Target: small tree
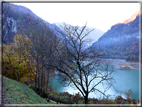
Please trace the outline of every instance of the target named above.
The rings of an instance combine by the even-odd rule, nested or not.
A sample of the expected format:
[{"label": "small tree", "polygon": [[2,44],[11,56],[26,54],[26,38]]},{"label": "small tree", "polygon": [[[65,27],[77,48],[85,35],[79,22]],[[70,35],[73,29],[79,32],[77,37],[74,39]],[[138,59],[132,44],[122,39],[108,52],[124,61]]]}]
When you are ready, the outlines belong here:
[{"label": "small tree", "polygon": [[[56,44],[54,46],[53,44],[52,58],[51,56],[52,62],[52,67],[53,67],[58,71],[64,74],[65,75],[64,77],[67,82],[67,86],[73,84],[80,92],[84,98],[85,104],[88,104],[88,96],[90,92],[98,91],[99,92],[106,96],[105,93],[106,90],[111,87],[112,84],[111,83],[112,78],[111,75],[113,71],[110,72],[110,71],[102,69],[102,62],[100,58],[99,59],[100,55],[98,48],[97,47],[93,47],[87,48],[86,44],[90,43],[91,42],[87,37],[92,30],[93,32],[93,29],[90,30],[86,28],[86,25],[80,28],[80,27],[68,25],[64,24],[62,27],[63,32],[58,31],[62,36],[60,40],[57,40]],[[98,85],[104,82],[105,80],[107,84],[106,88],[107,89],[103,92],[97,88]],[[91,55],[91,59],[90,57]]]}]

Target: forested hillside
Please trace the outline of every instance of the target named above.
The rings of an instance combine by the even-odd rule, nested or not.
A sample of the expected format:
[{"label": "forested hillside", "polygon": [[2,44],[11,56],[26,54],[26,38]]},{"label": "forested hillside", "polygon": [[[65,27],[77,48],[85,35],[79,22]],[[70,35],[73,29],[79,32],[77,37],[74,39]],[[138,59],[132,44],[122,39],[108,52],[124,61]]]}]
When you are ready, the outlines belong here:
[{"label": "forested hillside", "polygon": [[102,53],[103,57],[110,58],[122,58],[127,60],[128,61],[138,61],[139,59],[139,39],[140,35],[139,34],[140,32],[139,25],[140,27],[139,22],[140,14],[134,14],[136,15],[134,20],[131,21],[126,23],[119,23],[115,25],[112,26],[110,30],[107,31],[104,35],[100,37],[98,41],[93,44],[92,46],[99,46]]}]

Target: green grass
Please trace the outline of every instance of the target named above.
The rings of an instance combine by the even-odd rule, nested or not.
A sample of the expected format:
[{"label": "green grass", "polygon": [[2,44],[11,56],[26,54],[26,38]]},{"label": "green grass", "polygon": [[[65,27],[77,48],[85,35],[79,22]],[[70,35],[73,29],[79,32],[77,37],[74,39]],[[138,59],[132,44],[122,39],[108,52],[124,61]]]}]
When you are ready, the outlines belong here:
[{"label": "green grass", "polygon": [[29,88],[25,85],[14,80],[12,80],[8,78],[3,76],[3,80],[5,88],[5,92],[6,94],[5,96],[6,100],[9,100],[11,104],[54,104],[54,103],[50,101],[51,102],[47,102],[44,98],[42,98],[31,89]]}]

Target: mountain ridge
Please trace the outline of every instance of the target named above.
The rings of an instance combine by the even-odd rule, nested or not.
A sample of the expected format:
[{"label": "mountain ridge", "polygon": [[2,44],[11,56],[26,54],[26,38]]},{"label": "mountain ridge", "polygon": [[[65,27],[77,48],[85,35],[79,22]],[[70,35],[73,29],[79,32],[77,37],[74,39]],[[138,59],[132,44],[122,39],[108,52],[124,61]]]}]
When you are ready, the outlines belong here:
[{"label": "mountain ridge", "polygon": [[135,20],[138,15],[140,15],[140,10],[139,10],[133,14],[129,19],[123,21],[124,24],[126,24],[130,22]]}]

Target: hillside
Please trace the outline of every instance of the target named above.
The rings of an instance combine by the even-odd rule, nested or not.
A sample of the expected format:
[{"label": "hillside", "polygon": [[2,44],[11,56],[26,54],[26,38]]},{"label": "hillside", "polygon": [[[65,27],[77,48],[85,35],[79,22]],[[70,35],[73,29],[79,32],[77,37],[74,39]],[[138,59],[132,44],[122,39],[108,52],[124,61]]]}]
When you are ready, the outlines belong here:
[{"label": "hillside", "polygon": [[136,12],[133,16],[132,14],[132,18],[128,19],[126,24],[126,21],[123,22],[125,23],[119,23],[115,25],[112,26],[110,30],[109,30],[100,37],[97,42],[93,43],[92,47],[95,46],[100,46],[100,49],[102,53],[103,57],[110,58],[119,58],[126,59],[128,61],[138,61],[139,59],[139,27],[139,22],[140,14],[139,14]]},{"label": "hillside", "polygon": [[10,104],[52,104],[50,101],[49,103],[44,99],[42,98],[38,95],[31,89],[25,85],[16,81],[3,76],[4,90],[5,88],[4,92],[5,90],[5,99],[7,102],[8,100]]}]

